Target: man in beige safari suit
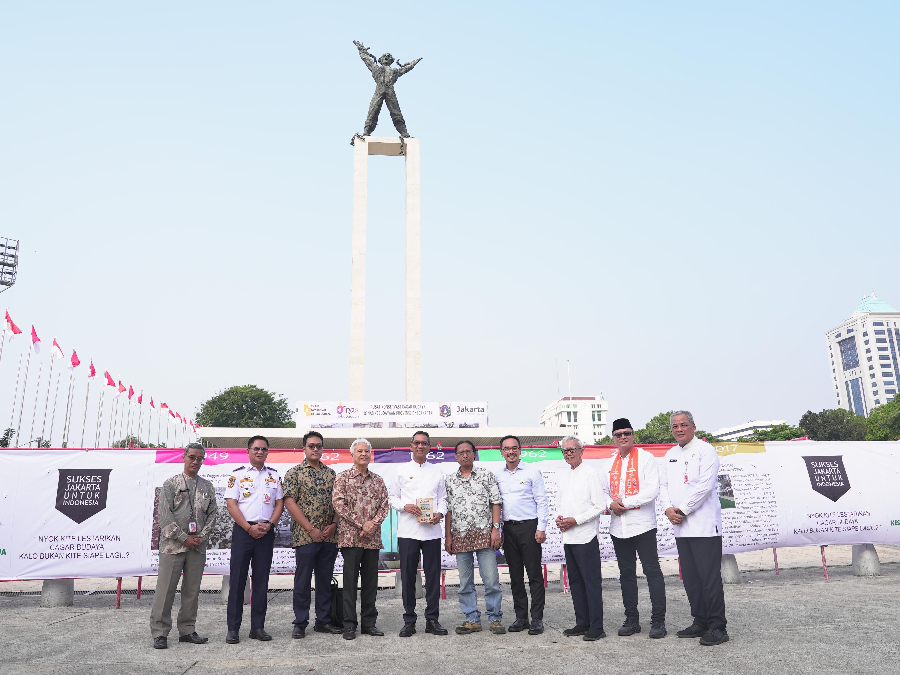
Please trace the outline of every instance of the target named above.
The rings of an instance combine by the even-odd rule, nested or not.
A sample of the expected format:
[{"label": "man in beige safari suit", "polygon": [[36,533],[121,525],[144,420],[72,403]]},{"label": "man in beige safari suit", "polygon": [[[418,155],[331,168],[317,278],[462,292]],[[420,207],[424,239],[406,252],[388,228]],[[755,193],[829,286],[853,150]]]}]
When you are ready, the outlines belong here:
[{"label": "man in beige safari suit", "polygon": [[151,631],[156,649],[167,649],[167,636],[172,626],[171,613],[178,581],[182,577],[181,607],[178,616],[179,641],[194,644],[205,644],[209,638],[201,638],[195,630],[199,594],[205,563],[208,538],[216,522],[217,510],[214,486],[209,481],[197,476],[205,457],[205,450],[200,443],[191,443],[184,449],[184,471],[164,481],[159,500],[159,522],[160,532],[158,577],[151,613]]}]

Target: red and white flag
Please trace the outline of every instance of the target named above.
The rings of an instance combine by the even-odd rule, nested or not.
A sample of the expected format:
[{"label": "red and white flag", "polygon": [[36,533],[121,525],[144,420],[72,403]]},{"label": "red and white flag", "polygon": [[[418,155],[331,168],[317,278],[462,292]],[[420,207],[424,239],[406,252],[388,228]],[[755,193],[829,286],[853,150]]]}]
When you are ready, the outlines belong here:
[{"label": "red and white flag", "polygon": [[151,395],[150,402],[150,407],[155,409],[156,405],[155,407],[154,402],[152,397]]},{"label": "red and white flag", "polygon": [[142,390],[141,393],[138,395],[137,402],[140,405],[142,405]]},{"label": "red and white flag", "polygon": [[106,386],[115,387],[116,387],[116,383],[107,371],[104,372],[104,373],[106,380]]},{"label": "red and white flag", "polygon": [[116,395],[123,393],[127,390],[121,382],[120,380],[118,383],[117,391]]},{"label": "red and white flag", "polygon": [[57,359],[61,360],[64,359],[64,354],[55,337],[54,337],[51,348],[51,356],[53,359]]},{"label": "red and white flag", "polygon": [[75,350],[73,350],[72,355],[70,359],[70,364],[68,367],[69,369],[73,369],[77,367],[81,363],[79,359]]},{"label": "red and white flag", "polygon": [[13,321],[10,316],[8,310],[6,310],[5,319],[6,325],[4,330],[12,337],[16,335],[21,334],[22,331],[18,327]]},{"label": "red and white flag", "polygon": [[133,396],[134,396],[134,392],[133,387],[129,384],[128,391],[128,399],[130,403]]},{"label": "red and white flag", "polygon": [[169,413],[170,419],[168,420],[174,424],[177,424],[177,420],[175,416],[175,414],[170,408]]},{"label": "red and white flag", "polygon": [[92,378],[96,377],[96,370],[94,365],[91,359],[90,364],[89,377]]},{"label": "red and white flag", "polygon": [[35,353],[39,354],[40,352],[41,343],[40,339],[37,335],[33,325],[31,330],[32,346],[33,350],[34,348]]},{"label": "red and white flag", "polygon": [[160,406],[160,410],[164,409],[168,409],[168,405],[167,404],[163,402]]}]

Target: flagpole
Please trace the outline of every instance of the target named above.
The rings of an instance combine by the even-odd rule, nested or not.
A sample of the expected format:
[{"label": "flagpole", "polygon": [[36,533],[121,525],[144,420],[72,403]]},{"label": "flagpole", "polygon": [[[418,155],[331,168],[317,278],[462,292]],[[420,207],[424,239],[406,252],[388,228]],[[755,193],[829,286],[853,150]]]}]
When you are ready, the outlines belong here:
[{"label": "flagpole", "polygon": [[101,391],[101,395],[98,410],[98,418],[97,425],[95,433],[95,442],[93,447],[95,448],[99,447],[100,434],[100,430],[102,422],[103,405],[105,396],[106,384]]},{"label": "flagpole", "polygon": [[33,345],[29,349],[28,358],[26,362],[26,369],[25,376],[23,380],[23,398],[18,421],[16,428],[16,442],[19,443],[19,438],[24,405],[25,396],[27,389],[27,382],[30,366],[31,355],[34,350]]},{"label": "flagpole", "polygon": [[6,330],[3,330],[2,335],[2,341],[0,341],[0,360],[2,360],[2,356],[4,347],[6,340],[7,335]]},{"label": "flagpole", "polygon": [[160,442],[160,425],[161,409],[157,411],[157,416],[158,420],[157,429],[157,446],[159,446]]},{"label": "flagpole", "polygon": [[[43,443],[46,424],[47,409],[49,404],[49,393],[52,386],[52,378],[54,367],[54,359],[51,351],[51,368],[48,381],[47,395],[45,401],[45,407],[41,431],[41,443]],[[54,407],[53,412],[55,417],[55,410],[58,393],[59,376],[57,379],[57,390],[54,399]],[[53,423],[51,419],[51,437],[52,435],[52,431]],[[42,445],[40,443],[38,447]]]},{"label": "flagpole", "polygon": [[108,429],[108,442],[106,447],[112,447],[111,443],[115,442],[114,435],[114,430],[116,425],[118,409],[118,404],[119,402],[118,395],[114,395],[114,408],[111,416],[110,425]]},{"label": "flagpole", "polygon": [[[70,429],[71,405],[73,401],[74,377],[74,370],[70,372],[70,381],[67,392],[67,401],[64,421],[63,438],[61,444],[67,447],[68,441],[68,436]],[[54,414],[55,412],[55,405],[54,407]],[[51,422],[51,428],[53,426]]]},{"label": "flagpole", "polygon": [[[39,390],[41,385],[42,369],[42,360],[39,364],[39,371],[37,383],[35,396],[35,400],[33,406],[33,412],[29,437],[33,436],[33,432],[34,424],[36,416],[36,406],[38,401],[39,395]],[[28,447],[30,447],[31,442],[34,438],[28,438]]]},{"label": "flagpole", "polygon": [[[138,446],[141,447],[142,422],[142,418],[143,406],[142,402],[139,402],[139,418],[138,435],[137,433],[138,441]],[[142,399],[142,390],[139,398]]]},{"label": "flagpole", "polygon": [[84,447],[84,439],[86,424],[86,420],[88,412],[88,407],[90,388],[92,378],[89,376],[87,379],[87,385],[85,402],[84,409],[83,424],[79,447]]},{"label": "flagpole", "polygon": [[128,406],[128,420],[126,426],[125,439],[127,444],[129,440],[130,432],[130,426],[132,415],[133,410],[133,406],[129,399]]},{"label": "flagpole", "polygon": [[[13,428],[13,423],[15,419],[15,413],[16,403],[18,395],[18,388],[21,372],[21,368],[22,354],[20,354],[17,373],[16,386],[14,396],[10,423],[9,428]],[[11,444],[13,438],[9,438],[9,443]]]}]

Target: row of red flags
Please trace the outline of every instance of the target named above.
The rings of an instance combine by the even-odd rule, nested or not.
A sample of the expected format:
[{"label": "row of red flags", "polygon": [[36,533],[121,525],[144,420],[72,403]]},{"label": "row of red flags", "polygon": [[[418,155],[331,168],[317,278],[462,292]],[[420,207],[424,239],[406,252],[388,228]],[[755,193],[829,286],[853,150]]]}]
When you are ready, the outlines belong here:
[{"label": "row of red flags", "polygon": [[[116,396],[127,391],[129,404],[135,395],[135,389],[130,385],[126,388],[120,380],[117,382],[108,372],[104,371],[105,385],[116,389]],[[186,417],[174,411],[165,403],[161,403],[158,411],[167,410],[171,423],[180,423],[185,427],[189,425],[193,431],[197,431],[200,427]],[[13,322],[7,309],[5,316],[6,325],[4,331],[12,337],[21,334],[22,330]],[[52,358],[61,360],[65,358],[64,354],[55,337],[51,347],[51,354]],[[31,331],[32,350],[36,353],[40,353],[41,341],[32,324]],[[69,362],[68,369],[73,370],[82,363],[73,349]],[[96,372],[95,367],[91,359],[88,378],[96,378]],[[136,400],[138,404],[143,405],[143,392],[141,391],[137,396]],[[152,409],[157,408],[151,395],[149,404]]]}]

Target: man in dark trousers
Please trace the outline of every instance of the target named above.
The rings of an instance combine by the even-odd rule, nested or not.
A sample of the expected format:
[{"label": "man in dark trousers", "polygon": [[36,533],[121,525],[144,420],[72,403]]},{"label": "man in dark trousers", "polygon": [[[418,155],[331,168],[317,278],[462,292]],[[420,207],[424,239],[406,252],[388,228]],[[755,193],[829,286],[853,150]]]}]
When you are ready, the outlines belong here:
[{"label": "man in dark trousers", "polygon": [[672,432],[677,444],[665,454],[664,470],[660,471],[660,499],[666,515],[674,527],[674,535],[679,556],[685,590],[689,600],[694,623],[676,634],[680,638],[700,638],[700,644],[706,646],[719,645],[729,640],[726,626],[724,592],[721,574],[722,548],[721,504],[717,493],[718,473],[720,462],[716,449],[708,443],[695,437],[696,426],[689,411],[676,411],[670,418]]},{"label": "man in dark trousers", "polygon": [[275,527],[283,511],[283,496],[281,480],[276,469],[264,464],[269,452],[267,438],[255,435],[248,442],[249,465],[237,467],[229,478],[225,494],[227,508],[234,521],[231,550],[229,595],[227,609],[227,644],[238,644],[243,611],[243,599],[249,569],[253,565],[250,638],[265,641],[273,639],[264,629],[267,604],[268,583],[275,539]]}]

